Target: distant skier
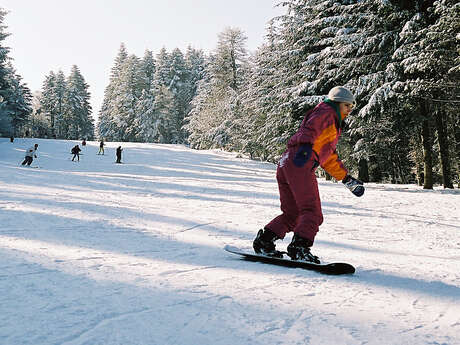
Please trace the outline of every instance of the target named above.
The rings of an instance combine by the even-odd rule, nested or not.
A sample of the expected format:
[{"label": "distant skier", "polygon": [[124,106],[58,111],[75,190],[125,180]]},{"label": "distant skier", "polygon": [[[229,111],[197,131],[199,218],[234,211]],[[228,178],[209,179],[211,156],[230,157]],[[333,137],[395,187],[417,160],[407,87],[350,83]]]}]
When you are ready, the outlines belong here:
[{"label": "distant skier", "polygon": [[256,253],[279,257],[283,254],[275,249],[275,241],[284,238],[287,232],[294,232],[292,240],[287,248],[287,252],[291,259],[320,263],[318,257],[312,254],[310,250],[323,219],[315,171],[319,165],[336,179],[341,181],[355,196],[362,196],[364,192],[364,187],[362,182],[350,176],[338,156],[336,150],[336,146],[344,126],[344,120],[351,112],[355,103],[355,98],[351,92],[344,87],[338,86],[331,89],[326,100],[320,103],[313,109],[307,112],[299,129],[289,140],[287,147],[278,164],[276,175],[279,189],[282,214],[276,217],[262,229],[258,233],[253,243],[253,247]]},{"label": "distant skier", "polygon": [[116,156],[117,158],[116,163],[121,163],[121,155],[123,150],[120,145],[116,150]]},{"label": "distant skier", "polygon": [[37,158],[37,154],[36,152],[38,148],[38,144],[34,144],[34,146],[27,149],[25,156],[25,158],[21,165],[25,165],[30,166],[33,161],[33,158]]},{"label": "distant skier", "polygon": [[86,146],[86,139],[83,139],[82,144],[82,146]]},{"label": "distant skier", "polygon": [[100,142],[98,155],[100,155],[102,151],[102,155],[104,155],[104,144],[105,146],[103,138]]},{"label": "distant skier", "polygon": [[79,162],[79,157],[81,150],[79,146],[80,145],[76,145],[71,149],[71,153],[75,156],[73,156],[72,160],[73,162],[76,157]]}]

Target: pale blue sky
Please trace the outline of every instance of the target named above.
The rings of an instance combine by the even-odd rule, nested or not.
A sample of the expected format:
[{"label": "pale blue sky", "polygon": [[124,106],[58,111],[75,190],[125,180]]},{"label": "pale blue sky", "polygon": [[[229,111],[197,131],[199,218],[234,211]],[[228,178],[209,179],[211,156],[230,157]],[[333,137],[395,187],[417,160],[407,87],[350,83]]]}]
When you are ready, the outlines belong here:
[{"label": "pale blue sky", "polygon": [[14,60],[14,66],[32,91],[40,90],[45,77],[51,70],[56,71],[61,70],[68,76],[72,65],[77,64],[90,88],[94,117],[96,118],[102,102],[104,90],[108,83],[110,71],[121,42],[125,43],[129,53],[142,57],[146,48],[151,50],[156,54],[163,46],[170,51],[176,47],[185,52],[188,45],[210,52],[216,47],[218,33],[228,26],[241,28],[248,37],[247,46],[249,50],[254,50],[263,43],[267,22],[272,18],[285,12],[283,8],[275,7],[277,0],[77,0],[1,0],[0,7],[10,11],[4,22],[10,35],[4,43],[12,49],[10,55]]}]

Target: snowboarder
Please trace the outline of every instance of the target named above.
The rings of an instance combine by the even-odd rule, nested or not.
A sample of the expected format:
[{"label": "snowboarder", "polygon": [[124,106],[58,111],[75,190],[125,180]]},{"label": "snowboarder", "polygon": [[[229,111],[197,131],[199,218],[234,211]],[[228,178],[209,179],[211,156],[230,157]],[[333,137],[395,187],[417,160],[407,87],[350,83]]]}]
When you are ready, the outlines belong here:
[{"label": "snowboarder", "polygon": [[71,153],[74,155],[72,159],[73,162],[76,157],[77,157],[78,162],[79,160],[79,154],[81,151],[80,147],[78,146],[80,145],[76,145],[71,149]]},{"label": "snowboarder", "polygon": [[25,158],[21,165],[26,165],[26,163],[29,167],[33,161],[33,158],[37,158],[37,154],[36,152],[38,148],[38,144],[34,144],[34,146],[27,149],[25,156]]},{"label": "snowboarder", "polygon": [[102,151],[102,155],[104,155],[104,144],[105,146],[103,138],[100,142],[98,155],[100,155]]},{"label": "snowboarder", "polygon": [[123,150],[120,145],[116,150],[116,156],[117,158],[116,163],[121,163],[121,155]]},{"label": "snowboarder", "polygon": [[271,256],[282,257],[282,252],[275,250],[275,241],[284,238],[287,232],[294,232],[292,240],[287,248],[287,252],[291,259],[320,263],[318,257],[312,254],[310,250],[323,219],[317,181],[315,173],[316,168],[320,166],[336,179],[344,184],[355,196],[362,196],[364,192],[364,187],[362,182],[350,176],[338,156],[336,150],[336,146],[344,125],[344,120],[352,110],[355,104],[355,97],[346,87],[336,86],[329,91],[327,98],[313,109],[307,112],[299,129],[288,141],[287,147],[278,164],[276,175],[279,189],[282,214],[276,217],[262,229],[258,233],[253,242],[253,247],[256,253]]}]

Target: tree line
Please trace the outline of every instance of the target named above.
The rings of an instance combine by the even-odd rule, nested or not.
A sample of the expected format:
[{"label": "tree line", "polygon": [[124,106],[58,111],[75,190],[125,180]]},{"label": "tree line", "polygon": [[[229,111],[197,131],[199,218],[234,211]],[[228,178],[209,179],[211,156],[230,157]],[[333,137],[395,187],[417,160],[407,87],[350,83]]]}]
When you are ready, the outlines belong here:
[{"label": "tree line", "polygon": [[94,123],[91,113],[89,86],[85,81],[80,71],[76,65],[72,67],[70,75],[66,77],[62,71],[56,73],[51,71],[49,75],[45,77],[42,90],[33,94],[13,67],[13,59],[9,56],[10,48],[5,46],[3,42],[10,34],[6,32],[4,21],[7,12],[0,7],[0,136],[30,136],[50,138],[73,139],[87,138],[85,139],[94,139]]},{"label": "tree line", "polygon": [[[163,48],[155,57],[148,49],[142,58],[129,54],[122,43],[113,66],[96,127],[97,135],[107,140],[167,143],[185,143],[196,149],[220,148],[245,153],[252,158],[276,162],[284,149],[287,140],[297,129],[305,112],[321,101],[333,86],[344,85],[356,94],[357,104],[337,149],[345,164],[357,173],[362,180],[376,182],[411,183],[416,182],[428,189],[438,182],[448,188],[459,182],[460,166],[460,120],[455,111],[460,103],[459,83],[460,71],[460,4],[455,0],[417,0],[409,2],[398,0],[281,0],[279,6],[285,7],[285,14],[269,21],[264,44],[254,52],[247,52],[245,32],[237,28],[228,28],[219,34],[216,48],[208,54],[189,47],[184,55],[178,48],[170,52]],[[78,118],[64,115],[59,108],[64,102],[48,101],[46,80],[38,104],[57,137],[69,131],[70,126],[65,119]],[[55,85],[63,82],[59,72],[53,76]],[[72,135],[81,135],[75,128]]]},{"label": "tree line", "polygon": [[428,189],[438,182],[451,189],[455,180],[459,184],[460,162],[460,134],[459,117],[455,109],[460,105],[460,60],[459,56],[460,14],[460,2],[453,0],[386,1],[376,0],[359,1],[299,0],[287,0],[280,3],[286,10],[286,14],[271,20],[267,29],[266,42],[249,58],[244,48],[245,36],[239,30],[228,30],[219,36],[218,46],[208,65],[205,78],[201,80],[185,125],[191,147],[199,148],[221,147],[225,149],[245,152],[254,158],[276,161],[284,150],[287,139],[296,131],[305,112],[315,106],[333,86],[344,85],[353,91],[357,99],[357,107],[352,114],[338,150],[346,165],[356,172],[363,181],[402,183],[416,182]]},{"label": "tree line", "polygon": [[73,64],[70,74],[67,78],[62,71],[55,72],[51,71],[44,79],[42,90],[35,95],[35,102],[28,126],[26,127],[34,136],[64,139],[85,139],[90,140],[94,139],[94,121],[92,117],[92,108],[90,104],[90,99],[89,86],[85,81],[78,67]]},{"label": "tree line", "polygon": [[154,58],[152,51],[146,50],[144,56],[140,58],[133,54],[128,54],[125,44],[121,44],[120,48],[111,71],[110,82],[106,88],[97,126],[98,135],[106,140],[119,141],[169,143],[187,143],[187,135],[183,127],[184,118],[190,110],[192,100],[196,93],[198,81],[202,79],[206,61],[203,51],[189,47],[184,55],[178,47],[169,53],[164,47]]}]

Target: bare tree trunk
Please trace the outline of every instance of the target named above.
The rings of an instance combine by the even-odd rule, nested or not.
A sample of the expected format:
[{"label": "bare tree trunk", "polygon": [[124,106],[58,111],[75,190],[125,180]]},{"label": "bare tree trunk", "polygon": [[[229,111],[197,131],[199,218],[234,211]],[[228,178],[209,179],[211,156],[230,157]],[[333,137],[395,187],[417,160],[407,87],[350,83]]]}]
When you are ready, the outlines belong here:
[{"label": "bare tree trunk", "polygon": [[359,171],[358,178],[363,182],[369,182],[369,174],[368,161],[365,159],[363,158],[359,160]]},{"label": "bare tree trunk", "polygon": [[390,160],[391,169],[390,167],[391,182],[392,184],[396,184],[397,183],[395,167],[394,155],[392,151],[390,154],[391,162]]},{"label": "bare tree trunk", "polygon": [[451,168],[450,164],[449,151],[449,145],[447,137],[447,131],[445,127],[445,122],[444,117],[442,111],[437,110],[435,113],[435,120],[439,146],[441,159],[441,166],[443,178],[443,182],[444,188],[453,188],[450,170]]},{"label": "bare tree trunk", "polygon": [[428,119],[424,119],[422,123],[422,139],[423,149],[424,171],[424,184],[423,189],[433,189],[433,185],[432,162],[432,141],[430,131],[429,123]]},{"label": "bare tree trunk", "polygon": [[423,186],[424,181],[423,160],[423,150],[420,146],[419,143],[423,142],[422,141],[421,132],[417,129],[416,136],[417,140],[415,145],[414,148],[416,171],[417,178],[417,183],[419,186]]},{"label": "bare tree trunk", "polygon": [[398,173],[401,179],[401,183],[406,184],[407,184],[408,180],[406,174],[405,176],[404,171],[403,169],[401,160],[399,155],[396,155],[396,159],[397,163]]},{"label": "bare tree trunk", "polygon": [[458,188],[460,188],[460,120],[457,114],[453,112],[452,113],[452,119],[455,142],[455,151],[456,153],[454,157],[455,157],[456,161],[456,167],[458,184]]}]

